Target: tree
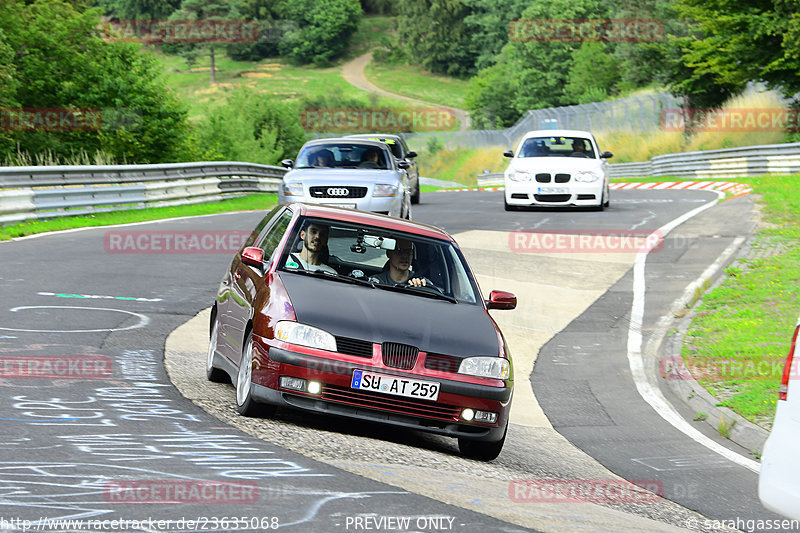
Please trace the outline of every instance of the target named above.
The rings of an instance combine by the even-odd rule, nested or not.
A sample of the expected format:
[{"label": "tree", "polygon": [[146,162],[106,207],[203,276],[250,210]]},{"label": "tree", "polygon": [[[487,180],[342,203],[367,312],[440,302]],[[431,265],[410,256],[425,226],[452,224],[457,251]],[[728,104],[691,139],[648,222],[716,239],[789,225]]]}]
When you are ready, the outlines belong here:
[{"label": "tree", "polygon": [[296,25],[286,33],[280,45],[280,51],[300,63],[313,63],[319,65],[326,65],[345,51],[352,35],[356,30],[362,14],[361,6],[358,0],[292,0],[286,7],[286,17]]},{"label": "tree", "polygon": [[793,1],[777,0],[766,1],[762,0],[678,0],[677,7],[680,16],[693,30],[693,36],[673,40],[680,51],[680,64],[675,68],[680,77],[674,85],[675,92],[691,96],[694,105],[709,106],[719,105],[733,93],[743,90],[749,82],[764,82],[768,87],[782,90],[786,96],[792,96],[800,90],[800,43],[800,15],[797,11],[797,3]]},{"label": "tree", "polygon": [[607,44],[600,42],[587,42],[582,43],[580,47],[573,56],[573,64],[569,71],[567,84],[564,88],[564,96],[573,103],[586,103],[591,102],[599,95],[608,95],[614,93],[614,88],[619,78],[619,65],[614,55],[609,53]]},{"label": "tree", "polygon": [[[42,127],[17,129],[9,133],[22,150],[32,153],[48,151],[59,157],[83,151],[103,151],[120,160],[144,163],[182,160],[186,155],[187,112],[179,101],[163,87],[157,62],[151,54],[142,53],[141,44],[106,42],[99,33],[99,10],[77,11],[71,3],[60,0],[6,0],[0,7],[0,31],[12,52],[10,57],[15,81],[10,87],[15,105],[24,108],[55,108],[78,114],[101,116],[87,129],[65,127],[60,131],[47,131]],[[0,49],[0,65],[9,56]]]},{"label": "tree", "polygon": [[108,15],[121,20],[161,20],[165,19],[179,7],[181,0],[96,0],[96,5],[102,7]]},{"label": "tree", "polygon": [[213,159],[240,161],[267,164],[275,164],[285,158],[294,157],[306,140],[305,133],[300,124],[299,115],[295,106],[287,103],[271,101],[247,88],[241,88],[231,93],[225,104],[210,110],[198,129],[199,143],[210,151]]},{"label": "tree", "polygon": [[[169,20],[176,21],[184,21],[231,20],[240,18],[236,3],[223,0],[183,0],[179,8],[170,15]],[[185,57],[190,64],[194,61],[199,53],[200,44],[186,42],[188,43],[171,44],[163,47],[168,53],[176,53]],[[216,82],[215,51],[217,44],[209,41],[207,50],[210,58],[210,82],[213,86]]]},{"label": "tree", "polygon": [[462,0],[409,0],[398,3],[398,41],[406,44],[414,61],[432,72],[463,77],[473,73],[477,52],[472,48],[470,31],[465,21],[471,10]]}]

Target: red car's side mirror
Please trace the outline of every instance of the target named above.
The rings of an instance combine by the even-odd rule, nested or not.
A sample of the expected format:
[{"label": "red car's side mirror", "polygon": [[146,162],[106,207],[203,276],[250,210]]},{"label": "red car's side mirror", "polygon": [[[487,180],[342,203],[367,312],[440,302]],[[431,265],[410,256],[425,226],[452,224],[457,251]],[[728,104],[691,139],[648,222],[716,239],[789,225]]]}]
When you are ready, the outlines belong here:
[{"label": "red car's side mirror", "polygon": [[242,262],[247,265],[256,267],[260,269],[263,268],[264,251],[262,249],[255,247],[246,247],[242,253]]},{"label": "red car's side mirror", "polygon": [[489,298],[486,302],[487,309],[511,310],[516,308],[517,303],[517,299],[515,295],[504,291],[494,290],[490,292]]}]

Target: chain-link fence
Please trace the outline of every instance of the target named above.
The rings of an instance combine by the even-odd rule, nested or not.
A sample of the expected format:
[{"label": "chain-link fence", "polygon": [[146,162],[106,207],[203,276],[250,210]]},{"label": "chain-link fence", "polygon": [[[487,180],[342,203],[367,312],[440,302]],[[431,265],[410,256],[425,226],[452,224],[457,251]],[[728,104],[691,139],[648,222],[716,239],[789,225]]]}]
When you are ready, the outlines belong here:
[{"label": "chain-link fence", "polygon": [[419,148],[430,146],[432,143],[447,149],[464,148],[470,149],[490,147],[503,147],[512,148],[527,131],[542,129],[573,129],[593,131],[615,130],[652,131],[660,129],[665,110],[682,108],[682,103],[680,99],[664,92],[593,103],[533,110],[529,111],[519,119],[515,125],[503,130],[472,130],[461,132],[425,132],[404,134],[408,143]]}]

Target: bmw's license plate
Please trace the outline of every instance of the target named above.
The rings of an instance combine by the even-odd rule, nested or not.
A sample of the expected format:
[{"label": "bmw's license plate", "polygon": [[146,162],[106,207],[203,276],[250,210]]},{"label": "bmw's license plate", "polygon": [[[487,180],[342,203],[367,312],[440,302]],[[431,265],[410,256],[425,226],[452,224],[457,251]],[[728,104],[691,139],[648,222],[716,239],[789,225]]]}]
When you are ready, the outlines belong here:
[{"label": "bmw's license plate", "polygon": [[569,194],[569,188],[561,187],[538,187],[538,194]]},{"label": "bmw's license plate", "polygon": [[435,382],[402,378],[395,376],[370,372],[359,370],[355,370],[352,377],[351,388],[355,389],[372,391],[387,394],[406,397],[423,399],[435,401],[438,397],[439,389],[439,384]]}]

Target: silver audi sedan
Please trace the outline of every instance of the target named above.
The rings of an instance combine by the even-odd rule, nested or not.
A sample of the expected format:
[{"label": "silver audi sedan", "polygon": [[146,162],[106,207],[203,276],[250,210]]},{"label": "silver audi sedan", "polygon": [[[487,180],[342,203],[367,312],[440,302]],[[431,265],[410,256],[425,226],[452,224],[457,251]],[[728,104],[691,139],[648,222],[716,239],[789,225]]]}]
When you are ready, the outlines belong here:
[{"label": "silver audi sedan", "polygon": [[302,202],[331,206],[344,207],[384,214],[400,218],[411,219],[411,194],[406,171],[409,162],[396,160],[384,142],[347,138],[330,138],[309,141],[301,149],[296,160],[283,160],[282,165],[290,170],[285,175],[279,188],[279,203]]}]

